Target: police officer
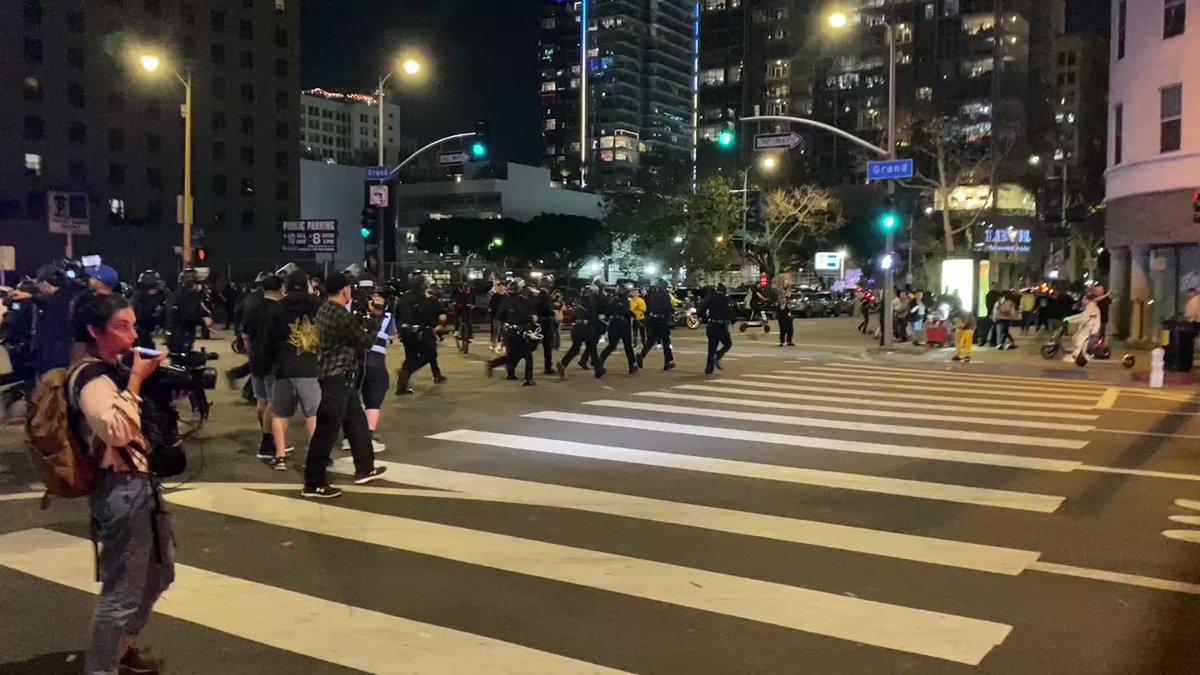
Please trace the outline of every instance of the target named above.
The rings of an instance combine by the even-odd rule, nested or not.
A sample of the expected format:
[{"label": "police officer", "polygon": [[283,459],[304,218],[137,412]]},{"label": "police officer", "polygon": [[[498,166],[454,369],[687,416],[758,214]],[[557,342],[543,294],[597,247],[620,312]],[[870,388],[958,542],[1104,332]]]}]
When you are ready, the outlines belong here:
[{"label": "police officer", "polygon": [[602,377],[605,371],[603,365],[606,360],[617,347],[618,342],[623,343],[630,374],[635,374],[638,368],[632,346],[632,337],[631,333],[633,316],[629,303],[627,286],[622,285],[617,288],[615,293],[608,303],[607,308],[607,315],[609,319],[608,334],[608,343],[601,353],[597,366],[596,378]]},{"label": "police officer", "polygon": [[[698,312],[701,318],[707,320],[707,329],[708,347],[705,374],[713,374],[714,368],[721,369],[720,361],[731,348],[732,344],[729,328],[735,318],[726,293],[726,288],[724,284],[718,284],[716,288],[710,291],[701,303]],[[720,343],[721,349],[716,348]]]},{"label": "police officer", "polygon": [[[556,366],[557,375],[565,379],[566,369],[582,349],[584,355],[580,362],[581,368],[588,369],[587,362],[599,363],[597,349],[599,318],[599,300],[596,287],[591,285],[583,288],[579,297],[573,305],[573,312],[570,348]],[[600,375],[604,374],[602,365]]]},{"label": "police officer", "polygon": [[674,309],[671,299],[671,295],[665,286],[656,284],[651,287],[646,299],[647,309],[646,325],[647,329],[647,338],[638,357],[638,368],[644,368],[644,359],[656,344],[662,343],[664,362],[663,370],[668,371],[674,368],[671,338],[671,332]]},{"label": "police officer", "polygon": [[145,270],[138,277],[136,281],[136,288],[131,301],[137,320],[138,345],[144,348],[155,349],[154,335],[155,331],[163,327],[165,298],[162,291],[163,283],[161,275],[153,270]]},{"label": "police officer", "polygon": [[178,354],[192,351],[196,338],[196,331],[198,327],[211,325],[211,319],[204,304],[194,270],[187,268],[180,273],[179,286],[169,297],[166,303],[166,323],[169,331],[168,348],[171,353]]},{"label": "police officer", "polygon": [[543,336],[541,343],[543,350],[544,374],[551,375],[556,373],[552,356],[554,324],[554,313],[550,285],[544,278],[533,299],[536,317]]},{"label": "police officer", "polygon": [[409,288],[400,299],[397,306],[399,321],[398,331],[405,353],[405,361],[398,375],[396,395],[413,394],[408,382],[415,372],[426,365],[430,365],[434,383],[439,384],[446,381],[437,362],[437,339],[435,329],[445,318],[444,310],[437,296],[439,287],[426,285],[423,277],[414,277],[410,282]]},{"label": "police officer", "polygon": [[490,378],[494,369],[503,364],[508,372],[507,380],[516,380],[515,370],[518,362],[524,358],[525,364],[523,386],[534,386],[533,375],[533,356],[531,340],[527,339],[526,333],[535,333],[538,326],[535,320],[534,307],[523,279],[517,278],[508,286],[508,294],[499,308],[497,316],[500,326],[506,354],[486,362],[485,371]]}]

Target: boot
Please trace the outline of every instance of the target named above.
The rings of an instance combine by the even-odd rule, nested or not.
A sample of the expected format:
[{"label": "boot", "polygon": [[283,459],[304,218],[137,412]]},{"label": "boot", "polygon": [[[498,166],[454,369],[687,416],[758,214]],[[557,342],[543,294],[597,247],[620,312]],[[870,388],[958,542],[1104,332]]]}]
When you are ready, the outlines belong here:
[{"label": "boot", "polygon": [[413,394],[413,390],[408,385],[412,374],[405,370],[401,370],[398,375],[397,386],[396,385],[395,395],[408,395]]},{"label": "boot", "polygon": [[556,366],[555,370],[560,379],[565,379],[566,369],[565,364],[560,362]]}]

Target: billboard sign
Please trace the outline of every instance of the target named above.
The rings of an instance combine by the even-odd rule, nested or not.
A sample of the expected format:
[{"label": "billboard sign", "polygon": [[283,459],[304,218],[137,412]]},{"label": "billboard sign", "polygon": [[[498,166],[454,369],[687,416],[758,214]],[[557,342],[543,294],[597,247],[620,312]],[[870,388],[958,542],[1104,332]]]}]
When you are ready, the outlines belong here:
[{"label": "billboard sign", "polygon": [[299,220],[299,221],[282,221],[282,231],[283,237],[282,250],[286,252],[337,253],[337,220]]}]

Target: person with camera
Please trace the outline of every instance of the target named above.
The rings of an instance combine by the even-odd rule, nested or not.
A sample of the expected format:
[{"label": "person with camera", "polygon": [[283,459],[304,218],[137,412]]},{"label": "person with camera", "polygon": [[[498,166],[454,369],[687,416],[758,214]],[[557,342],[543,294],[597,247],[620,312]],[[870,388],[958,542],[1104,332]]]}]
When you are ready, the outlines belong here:
[{"label": "person with camera", "polygon": [[[81,295],[73,310],[71,336],[84,345],[85,356],[71,367],[67,381],[68,421],[84,448],[94,451],[98,470],[90,499],[94,535],[99,547],[97,570],[101,588],[92,622],[90,645],[85,656],[85,672],[92,674],[141,673],[156,672],[161,666],[133,647],[133,639],[144,629],[156,601],[174,580],[172,531],[163,504],[160,485],[151,471],[151,446],[142,431],[142,387],[163,361],[163,357],[145,358],[133,350],[137,336],[135,312],[121,295]],[[132,356],[131,366],[125,366],[121,359]]]},{"label": "person with camera", "polygon": [[327,476],[328,460],[339,433],[343,433],[349,441],[355,467],[354,484],[363,485],[381,478],[387,468],[374,466],[374,452],[363,404],[355,379],[360,367],[361,354],[374,342],[375,337],[350,310],[354,280],[347,273],[336,273],[325,281],[327,299],[317,311],[316,322],[319,350],[319,378],[321,398],[305,464],[304,485],[300,496],[312,499],[327,499],[339,497],[343,491],[330,485]]},{"label": "person with camera", "polygon": [[275,470],[286,470],[286,435],[290,420],[299,408],[305,419],[305,426],[310,439],[315,432],[317,412],[321,399],[321,390],[319,382],[319,357],[320,343],[315,319],[322,302],[312,294],[308,275],[302,270],[297,269],[288,273],[285,282],[285,296],[273,305],[263,321],[261,342],[270,372],[274,379],[271,400],[273,412],[272,429],[275,453],[269,464]]},{"label": "person with camera", "polygon": [[60,265],[46,265],[39,269],[36,279],[37,289],[40,294],[35,301],[38,309],[34,316],[32,343],[35,375],[39,378],[48,371],[58,368],[66,368],[70,363],[73,344],[70,320],[70,313],[73,302],[85,289],[86,285],[69,277]]}]

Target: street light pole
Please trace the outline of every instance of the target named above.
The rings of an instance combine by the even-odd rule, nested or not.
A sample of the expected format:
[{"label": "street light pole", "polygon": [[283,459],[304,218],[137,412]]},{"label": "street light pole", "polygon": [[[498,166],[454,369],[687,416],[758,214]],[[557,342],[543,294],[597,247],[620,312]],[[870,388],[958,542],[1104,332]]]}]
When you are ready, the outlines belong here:
[{"label": "street light pole", "polygon": [[[379,122],[377,160],[377,166],[385,166],[386,157],[385,152],[385,124],[384,103],[385,97],[384,86],[394,72],[390,71],[381,76],[377,91],[377,98]],[[385,243],[385,231],[386,209],[381,207],[378,214],[379,225],[376,273],[382,278]]]},{"label": "street light pole", "polygon": [[192,75],[189,70],[185,78],[179,78],[183,81],[185,92],[184,115],[185,119],[184,140],[184,182],[182,204],[182,211],[183,241],[181,250],[183,267],[191,265],[193,248],[192,237],[193,223],[192,184],[193,89],[192,84]]},{"label": "street light pole", "polygon": [[[886,230],[885,255],[891,264],[886,265],[882,301],[883,319],[881,331],[881,346],[885,348],[893,347],[894,314],[891,307],[894,290],[894,235],[892,227]],[[887,143],[888,159],[896,159],[896,38],[894,24],[885,22],[888,50],[888,116]],[[888,181],[888,193],[890,198],[895,194],[895,181]]]}]

